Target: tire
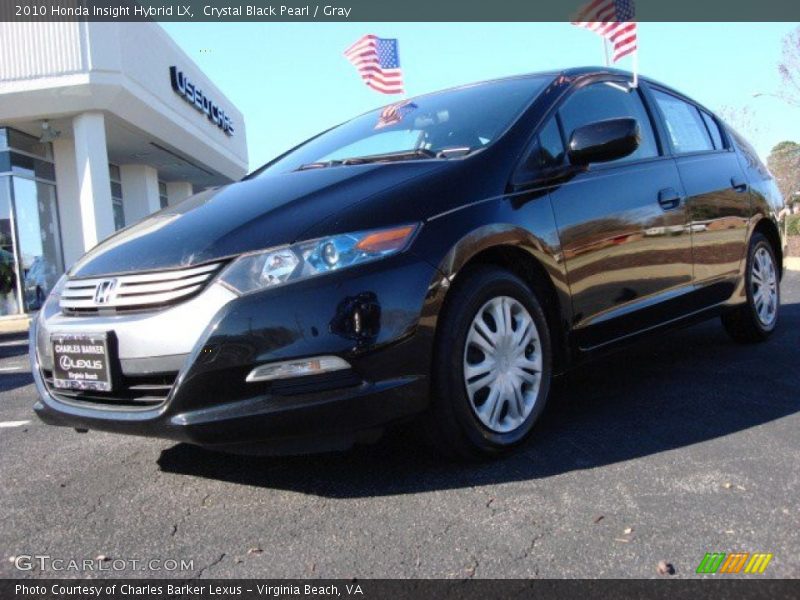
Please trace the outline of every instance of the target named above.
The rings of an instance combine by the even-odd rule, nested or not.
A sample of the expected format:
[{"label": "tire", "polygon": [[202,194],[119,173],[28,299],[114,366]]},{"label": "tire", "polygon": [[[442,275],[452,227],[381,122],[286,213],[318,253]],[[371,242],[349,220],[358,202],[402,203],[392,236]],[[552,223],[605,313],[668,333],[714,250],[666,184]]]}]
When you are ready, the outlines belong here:
[{"label": "tire", "polygon": [[[497,267],[480,266],[463,273],[456,280],[439,323],[434,355],[432,400],[431,407],[425,415],[425,428],[431,442],[448,456],[466,458],[497,456],[510,451],[525,440],[544,409],[548,396],[552,372],[551,336],[539,295],[516,275]],[[503,319],[511,326],[497,325],[493,314],[509,315]],[[464,377],[468,368],[471,373],[469,381]]]},{"label": "tire", "polygon": [[780,304],[780,283],[778,279],[778,266],[772,246],[763,234],[756,232],[751,239],[748,250],[745,274],[746,302],[723,314],[722,322],[729,335],[736,341],[742,343],[755,343],[765,341],[773,332],[777,323]]}]

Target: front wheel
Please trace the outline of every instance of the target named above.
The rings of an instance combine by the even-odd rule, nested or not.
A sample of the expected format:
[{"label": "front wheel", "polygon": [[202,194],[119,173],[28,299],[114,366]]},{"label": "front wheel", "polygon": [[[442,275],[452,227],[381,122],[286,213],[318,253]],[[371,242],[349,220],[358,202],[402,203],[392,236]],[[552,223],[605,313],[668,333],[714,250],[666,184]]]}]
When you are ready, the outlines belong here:
[{"label": "front wheel", "polygon": [[722,321],[726,330],[734,340],[745,343],[761,342],[767,339],[776,327],[780,302],[780,292],[777,263],[773,249],[766,237],[757,232],[753,234],[748,250],[745,278],[747,302],[723,314]]},{"label": "front wheel", "polygon": [[459,276],[440,321],[435,354],[433,399],[431,409],[426,417],[428,433],[434,443],[449,454],[464,457],[500,454],[520,444],[527,436],[544,408],[549,391],[552,367],[550,336],[546,318],[537,293],[513,273],[494,267],[477,267]]}]

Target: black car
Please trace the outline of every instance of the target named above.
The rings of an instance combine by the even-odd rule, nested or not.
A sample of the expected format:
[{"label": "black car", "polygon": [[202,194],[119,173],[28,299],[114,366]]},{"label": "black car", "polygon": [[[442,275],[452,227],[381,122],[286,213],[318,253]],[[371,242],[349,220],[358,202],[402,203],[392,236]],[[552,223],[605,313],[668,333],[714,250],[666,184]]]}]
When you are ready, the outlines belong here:
[{"label": "black car", "polygon": [[239,452],[289,453],[340,448],[376,439],[389,424],[412,419],[441,447],[458,455],[497,454],[523,442],[545,406],[553,377],[596,353],[642,336],[717,315],[737,342],[764,341],[776,327],[785,242],[778,215],[783,202],[772,178],[749,145],[707,109],[670,88],[645,78],[633,89],[630,74],[610,69],[581,68],[478,83],[406,100],[363,115],[308,140],[237,183],[200,193],[110,237],[75,264],[52,292],[31,330],[31,357],[39,396],[35,410],[46,423],[174,439]]}]

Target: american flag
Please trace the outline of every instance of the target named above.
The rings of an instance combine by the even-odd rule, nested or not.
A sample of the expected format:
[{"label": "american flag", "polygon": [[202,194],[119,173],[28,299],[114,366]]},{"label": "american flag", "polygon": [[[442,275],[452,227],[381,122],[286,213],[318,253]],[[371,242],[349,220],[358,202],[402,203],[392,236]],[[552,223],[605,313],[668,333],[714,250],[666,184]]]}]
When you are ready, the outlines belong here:
[{"label": "american flag", "polygon": [[400,123],[405,117],[408,114],[418,108],[416,104],[409,100],[397,103],[388,106],[383,109],[379,117],[378,123],[375,125],[374,129],[379,129]]},{"label": "american flag", "polygon": [[364,81],[366,85],[381,93],[388,94],[398,94],[403,93],[403,86],[402,71],[399,63],[398,44],[397,39],[383,39],[368,33],[344,51],[344,56],[353,64]]},{"label": "american flag", "polygon": [[635,12],[633,0],[591,0],[580,8],[572,24],[595,32],[610,41],[614,45],[613,62],[637,50],[637,31],[636,24],[633,20]]}]

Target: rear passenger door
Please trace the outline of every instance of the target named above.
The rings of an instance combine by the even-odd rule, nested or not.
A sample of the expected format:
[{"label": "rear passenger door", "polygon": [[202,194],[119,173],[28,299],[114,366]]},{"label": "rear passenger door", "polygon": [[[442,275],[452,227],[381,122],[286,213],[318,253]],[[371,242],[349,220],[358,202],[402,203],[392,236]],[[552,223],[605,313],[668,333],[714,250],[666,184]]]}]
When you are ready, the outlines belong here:
[{"label": "rear passenger door", "polygon": [[745,251],[747,227],[751,211],[751,203],[747,180],[732,147],[713,116],[687,100],[662,89],[651,86],[654,101],[663,118],[668,138],[687,197],[686,207],[693,248],[694,280],[698,288],[698,301],[702,304],[712,304],[725,300],[733,291]]}]

